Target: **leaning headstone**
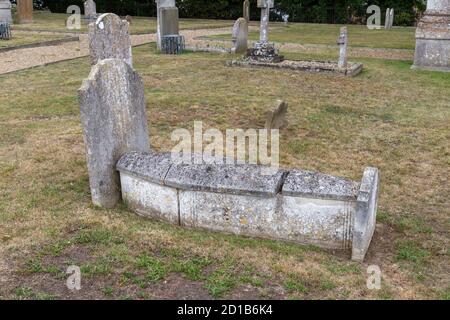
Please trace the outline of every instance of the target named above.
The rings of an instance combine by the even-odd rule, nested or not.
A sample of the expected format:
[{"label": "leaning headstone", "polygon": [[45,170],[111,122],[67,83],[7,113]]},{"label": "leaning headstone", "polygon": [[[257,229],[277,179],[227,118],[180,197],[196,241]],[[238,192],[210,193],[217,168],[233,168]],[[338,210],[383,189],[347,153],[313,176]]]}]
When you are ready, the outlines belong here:
[{"label": "leaning headstone", "polygon": [[84,15],[85,19],[90,20],[94,20],[97,16],[96,7],[96,3],[92,0],[88,0],[84,2]]},{"label": "leaning headstone", "polygon": [[243,17],[247,22],[248,24],[250,21],[250,2],[249,0],[245,0],[243,3]]},{"label": "leaning headstone", "polygon": [[233,45],[232,52],[237,54],[244,53],[247,51],[248,47],[248,24],[246,19],[244,18],[239,18],[235,23],[233,27],[232,36]]},{"label": "leaning headstone", "polygon": [[394,19],[394,9],[393,7],[390,11],[389,24],[389,28],[392,28],[393,27]]},{"label": "leaning headstone", "polygon": [[17,3],[17,15],[18,23],[21,24],[32,23],[33,21],[33,0],[18,0]]},{"label": "leaning headstone", "polygon": [[387,8],[386,10],[385,25],[385,29],[389,29],[390,25],[390,8]]},{"label": "leaning headstone", "polygon": [[132,66],[132,62],[131,41],[129,33],[129,24],[126,20],[122,20],[116,15],[112,13],[107,13],[98,17],[98,19],[94,22],[89,24],[89,43],[91,60],[91,64],[94,65],[98,63],[98,61],[105,59],[112,58],[122,59]]},{"label": "leaning headstone", "polygon": [[11,4],[9,0],[0,0],[0,22],[7,23],[12,23],[13,19],[12,20],[11,8]]},{"label": "leaning headstone", "polygon": [[450,0],[427,0],[427,9],[420,21],[416,30],[416,43],[414,63],[413,68],[420,68],[441,71],[450,71]]},{"label": "leaning headstone", "polygon": [[[158,50],[161,50],[161,43],[163,35],[169,35],[172,30],[167,30],[167,26],[171,24],[177,26],[176,28],[178,29],[178,10],[175,5],[175,0],[155,0],[157,7],[157,46]],[[166,17],[162,17],[162,11],[167,8],[175,8],[177,17],[175,22],[170,16],[175,14],[175,11],[169,12],[165,12],[164,15]],[[169,19],[168,23],[167,19]]]},{"label": "leaning headstone", "polygon": [[108,208],[114,207],[121,198],[119,175],[115,168],[118,160],[125,153],[135,151],[148,152],[150,148],[143,83],[140,76],[132,69],[130,65],[119,59],[107,59],[101,61],[93,67],[88,78],[83,81],[82,87],[78,90],[86,153],[92,201],[97,206]]},{"label": "leaning headstone", "polygon": [[277,104],[275,109],[271,111],[268,111],[266,115],[266,122],[265,126],[267,130],[278,129],[282,128],[287,126],[287,122],[286,117],[288,108],[288,104],[281,100],[277,100]]},{"label": "leaning headstone", "polygon": [[348,38],[347,27],[341,27],[340,31],[340,35],[338,39],[337,44],[339,45],[340,51],[338,65],[339,68],[347,68],[347,54]]}]

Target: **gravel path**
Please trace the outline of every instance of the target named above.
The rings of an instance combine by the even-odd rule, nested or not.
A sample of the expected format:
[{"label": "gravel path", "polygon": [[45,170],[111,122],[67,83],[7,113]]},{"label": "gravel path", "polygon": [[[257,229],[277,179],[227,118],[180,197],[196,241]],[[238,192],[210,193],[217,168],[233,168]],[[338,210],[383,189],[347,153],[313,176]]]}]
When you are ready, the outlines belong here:
[{"label": "gravel path", "polygon": [[[86,34],[72,34],[80,37],[80,42],[75,42],[63,43],[58,45],[24,49],[19,49],[6,52],[0,53],[0,74],[3,74],[51,63],[61,61],[87,56],[89,55],[89,51],[88,38]],[[231,33],[230,28],[221,28],[219,29],[210,29],[188,30],[181,31],[188,45],[202,45],[202,41],[194,39],[200,36],[205,36],[217,34]],[[135,46],[156,41],[156,34],[144,34],[142,35],[131,35],[132,46]],[[53,32],[37,32],[40,34],[56,34]],[[68,32],[68,36],[73,35]],[[210,40],[207,44],[211,44]]]}]

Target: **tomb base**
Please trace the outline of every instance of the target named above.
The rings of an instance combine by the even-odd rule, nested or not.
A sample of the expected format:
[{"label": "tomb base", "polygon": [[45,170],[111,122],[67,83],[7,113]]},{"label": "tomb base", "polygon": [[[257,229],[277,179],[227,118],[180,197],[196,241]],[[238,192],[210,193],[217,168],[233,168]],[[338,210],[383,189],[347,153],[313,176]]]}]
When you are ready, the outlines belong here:
[{"label": "tomb base", "polygon": [[254,47],[247,50],[246,60],[251,61],[277,63],[284,61],[284,57],[278,54],[278,51],[273,43],[265,42],[259,42],[254,44]]}]

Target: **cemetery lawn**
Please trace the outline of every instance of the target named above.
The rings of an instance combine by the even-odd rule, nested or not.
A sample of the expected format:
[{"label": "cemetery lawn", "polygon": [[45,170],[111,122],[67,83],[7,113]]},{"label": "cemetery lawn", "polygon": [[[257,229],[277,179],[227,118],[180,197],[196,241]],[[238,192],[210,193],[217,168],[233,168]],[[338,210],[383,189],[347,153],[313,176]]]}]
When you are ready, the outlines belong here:
[{"label": "cemetery lawn", "polygon": [[[342,25],[292,23],[285,27],[281,23],[271,23],[270,41],[282,43],[312,44],[323,45],[331,45],[335,46],[340,31],[339,30]],[[407,49],[414,50],[415,46],[415,28],[408,28],[402,27],[389,30],[382,29],[378,30],[369,30],[366,26],[352,25],[348,26],[349,44],[352,47],[385,48],[396,49]],[[231,40],[231,34],[209,36],[209,38],[214,39]],[[249,32],[249,40],[259,40],[259,32]],[[252,21],[251,25],[257,24]]]},{"label": "cemetery lawn", "polygon": [[[91,205],[85,156],[76,91],[90,72],[89,58],[83,58],[0,76],[0,297],[10,299],[102,298],[115,299],[185,298],[366,299],[449,299],[450,161],[450,74],[410,70],[411,61],[398,61],[367,58],[358,58],[365,66],[365,71],[354,79],[316,74],[295,73],[284,70],[232,68],[224,66],[230,55],[195,53],[172,56],[154,54],[154,44],[133,48],[134,64],[145,83],[152,147],[168,152],[174,144],[169,137],[175,128],[193,129],[193,120],[203,120],[205,128],[263,128],[265,111],[280,98],[289,102],[289,126],[281,131],[280,145],[282,167],[297,167],[360,180],[365,166],[377,166],[381,173],[381,188],[376,232],[364,264],[350,262],[348,253],[333,252],[309,246],[186,229],[139,217],[122,205],[113,210],[97,209]],[[82,290],[71,293],[66,288],[66,268],[71,265],[80,266],[82,273]],[[366,269],[370,265],[379,265],[382,271],[382,290],[368,290]],[[325,51],[311,58],[334,58]],[[300,54],[286,54],[290,58],[312,57]]]},{"label": "cemetery lawn", "polygon": [[[25,24],[21,25],[17,24],[13,24],[13,30],[19,30],[50,31],[71,33],[74,32],[87,32],[87,24],[82,21],[81,28],[80,30],[68,30],[66,27],[66,21],[70,14],[51,13],[46,11],[34,11],[33,16],[34,20],[32,24]],[[195,29],[229,27],[233,26],[233,21],[221,20],[188,19],[180,19],[180,29]],[[131,34],[139,34],[156,33],[156,18],[142,17],[133,17],[130,29]]]},{"label": "cemetery lawn", "polygon": [[64,35],[45,35],[33,33],[19,32],[14,32],[13,37],[9,40],[5,41],[5,40],[0,41],[0,49],[4,48],[8,48],[26,45],[55,40],[59,40],[68,37]]}]

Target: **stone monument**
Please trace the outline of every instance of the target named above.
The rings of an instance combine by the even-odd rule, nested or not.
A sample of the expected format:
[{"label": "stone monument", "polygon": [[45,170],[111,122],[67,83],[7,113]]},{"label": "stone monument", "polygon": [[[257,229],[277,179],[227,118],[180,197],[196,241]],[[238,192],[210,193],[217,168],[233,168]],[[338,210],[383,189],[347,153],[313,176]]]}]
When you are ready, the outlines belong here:
[{"label": "stone monument", "polygon": [[96,3],[92,0],[88,0],[84,2],[84,18],[87,20],[93,20],[97,18],[96,5]]},{"label": "stone monument", "polygon": [[132,60],[131,41],[129,33],[129,24],[126,20],[122,20],[116,15],[112,13],[107,13],[98,17],[96,21],[89,24],[88,30],[89,38],[89,44],[91,60],[91,64],[95,65],[101,60],[109,58],[115,58],[124,60],[132,67]]},{"label": "stone monument", "polygon": [[257,4],[259,8],[261,8],[260,38],[259,42],[255,43],[253,48],[249,49],[247,55],[248,58],[255,61],[268,62],[276,63],[284,60],[283,56],[280,56],[274,44],[268,42],[269,27],[269,23],[270,9],[274,7],[274,0],[258,0]]},{"label": "stone monument", "polygon": [[235,23],[233,27],[232,35],[232,39],[233,43],[232,53],[238,53],[236,54],[248,52],[247,51],[248,47],[248,24],[246,19],[244,18],[239,18]]},{"label": "stone monument", "polygon": [[115,168],[117,162],[124,153],[134,151],[148,152],[150,148],[143,83],[140,76],[133,70],[129,64],[120,59],[107,59],[101,61],[93,67],[88,79],[84,80],[82,86],[78,91],[86,152],[92,201],[97,206],[108,208],[114,207],[121,198],[119,175]]},{"label": "stone monument", "polygon": [[0,22],[12,23],[13,19],[12,20],[11,8],[11,4],[9,0],[0,0]]},{"label": "stone monument", "polygon": [[427,0],[427,9],[420,21],[416,30],[416,43],[414,63],[413,68],[418,68],[450,72],[450,0]]},{"label": "stone monument", "polygon": [[340,31],[340,35],[338,39],[337,44],[339,45],[340,51],[338,63],[338,68],[347,68],[347,54],[348,38],[347,27],[341,27]]},{"label": "stone monument", "polygon": [[156,0],[157,8],[157,47],[159,51],[162,47],[162,37],[166,35],[179,35],[179,13],[174,0]]},{"label": "stone monument", "polygon": [[19,24],[23,24],[32,23],[33,21],[33,0],[18,0],[17,3],[17,12],[18,22]]},{"label": "stone monument", "polygon": [[243,17],[247,22],[248,24],[250,21],[250,2],[249,0],[245,0],[243,3]]}]

